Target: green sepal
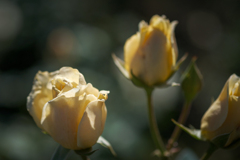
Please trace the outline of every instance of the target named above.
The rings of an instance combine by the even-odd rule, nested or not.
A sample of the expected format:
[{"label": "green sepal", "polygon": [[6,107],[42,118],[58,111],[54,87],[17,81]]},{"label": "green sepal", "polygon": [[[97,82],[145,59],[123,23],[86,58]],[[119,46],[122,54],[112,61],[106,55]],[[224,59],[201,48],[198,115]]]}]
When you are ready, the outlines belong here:
[{"label": "green sepal", "polygon": [[149,89],[153,89],[155,87],[161,88],[165,88],[173,86],[180,86],[180,84],[174,82],[170,83],[164,83],[151,86],[146,85],[143,81],[137,78],[132,72],[131,70],[132,79],[131,80],[133,84],[139,87],[144,88],[148,90]]},{"label": "green sepal", "polygon": [[101,136],[100,136],[97,141],[97,143],[103,146],[104,147],[109,149],[112,154],[116,157],[117,155],[110,143],[105,139]]},{"label": "green sepal", "polygon": [[232,149],[238,147],[240,144],[240,139],[238,139],[232,142],[232,143],[225,147],[226,144],[229,139],[229,137],[231,134],[232,133],[228,133],[218,136],[212,140],[210,141],[217,146],[217,147],[225,149]]},{"label": "green sepal", "polygon": [[218,136],[211,140],[211,142],[220,148],[224,148],[224,147],[227,142],[229,138],[230,134],[225,134]]},{"label": "green sepal", "polygon": [[188,128],[181,124],[177,122],[173,119],[172,118],[172,122],[186,132],[191,136],[196,139],[198,140],[205,141],[206,141],[201,135],[201,130],[200,130],[193,128],[192,129]]},{"label": "green sepal", "polygon": [[181,65],[186,59],[188,55],[186,52],[183,57],[180,58],[180,59],[176,64],[173,69],[175,73],[178,69],[179,69]]},{"label": "green sepal", "polygon": [[52,160],[66,160],[66,159],[68,155],[71,150],[69,149],[67,149],[63,147],[60,145],[59,145],[53,155],[51,159]]},{"label": "green sepal", "polygon": [[117,57],[115,54],[112,54],[112,57],[115,64],[118,68],[121,73],[128,79],[130,79],[129,73],[128,72],[125,68],[125,62]]},{"label": "green sepal", "polygon": [[223,148],[225,149],[232,149],[238,147],[240,144],[240,139],[238,139],[236,140],[226,147]]},{"label": "green sepal", "polygon": [[96,152],[98,149],[94,150],[93,150],[91,146],[90,148],[78,150],[74,150],[76,154],[80,155],[81,156],[89,156]]},{"label": "green sepal", "polygon": [[180,84],[174,82],[172,83],[167,83],[167,80],[168,80],[174,75],[177,70],[178,72],[178,70],[183,62],[185,61],[188,55],[187,53],[182,57],[181,58],[173,68],[172,71],[172,73],[171,73],[165,83],[159,83],[152,85],[159,88],[164,88],[172,86],[180,86]]},{"label": "green sepal", "polygon": [[184,94],[186,101],[190,102],[194,101],[193,100],[201,89],[203,84],[203,78],[195,62],[196,60],[196,58],[194,57],[187,68],[183,74],[181,78],[181,87],[184,93]]},{"label": "green sepal", "polygon": [[131,76],[132,76],[131,80],[133,84],[139,87],[144,88],[153,88],[147,85],[141,80],[134,75],[132,71],[131,72]]}]

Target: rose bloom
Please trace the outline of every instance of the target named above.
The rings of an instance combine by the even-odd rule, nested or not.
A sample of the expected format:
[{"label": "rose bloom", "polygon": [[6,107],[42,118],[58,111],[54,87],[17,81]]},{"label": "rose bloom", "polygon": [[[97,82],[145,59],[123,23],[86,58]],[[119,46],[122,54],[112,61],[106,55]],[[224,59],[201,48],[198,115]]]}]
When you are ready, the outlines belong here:
[{"label": "rose bloom", "polygon": [[166,82],[171,76],[174,71],[174,66],[176,65],[176,61],[178,56],[178,51],[174,33],[174,31],[177,21],[173,21],[171,24],[165,16],[160,16],[156,15],[151,18],[149,25],[144,21],[139,22],[139,32],[129,38],[126,42],[124,48],[124,54],[125,68],[128,72],[131,79],[131,72],[136,77],[145,83],[146,85],[151,86],[162,84]]},{"label": "rose bloom", "polygon": [[234,74],[230,76],[230,77],[225,84],[219,96],[216,101],[212,104],[208,110],[204,115],[201,121],[201,133],[203,137],[210,141],[220,136],[229,135],[226,141],[222,147],[224,148],[229,146],[238,140],[239,140],[240,136],[240,98],[239,100],[240,92],[240,78]]},{"label": "rose bloom", "polygon": [[59,70],[54,72],[42,72],[40,71],[36,74],[32,90],[27,99],[27,109],[33,118],[39,128],[51,135],[53,139],[64,147],[69,149],[78,150],[88,148],[94,145],[101,134],[102,134],[107,114],[107,110],[105,105],[105,101],[107,98],[108,91],[100,91],[92,86],[92,84],[86,83],[83,75],[76,69],[69,67],[64,67]]}]

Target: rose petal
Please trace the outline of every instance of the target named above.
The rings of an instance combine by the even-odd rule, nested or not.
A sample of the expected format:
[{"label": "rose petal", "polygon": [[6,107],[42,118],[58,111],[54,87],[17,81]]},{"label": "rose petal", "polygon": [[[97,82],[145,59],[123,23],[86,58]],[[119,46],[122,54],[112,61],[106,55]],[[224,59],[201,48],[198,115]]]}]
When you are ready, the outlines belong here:
[{"label": "rose petal", "polygon": [[[140,33],[138,33],[134,35],[129,38],[126,42],[124,46],[124,58],[125,64],[125,68],[130,74],[130,65],[135,54],[139,46],[140,40]],[[131,77],[131,74],[130,75]]]},{"label": "rose petal", "polygon": [[63,67],[59,70],[58,75],[58,76],[63,77],[67,79],[69,80],[67,81],[74,82],[77,84],[86,85],[86,82],[83,75],[80,73],[79,72],[77,69],[74,69],[70,67]]},{"label": "rose petal", "polygon": [[201,130],[204,131],[213,131],[219,128],[224,122],[227,117],[228,113],[228,88],[229,80],[225,83],[224,87],[221,92],[218,98],[210,107],[204,115],[201,121]]},{"label": "rose petal", "polygon": [[131,64],[132,71],[135,76],[143,80],[146,84],[151,86],[152,85],[160,81],[161,82],[165,82],[168,78],[171,72],[172,68],[172,59],[171,46],[170,42],[166,37],[161,31],[157,29],[153,29],[149,35],[144,45],[141,45],[137,52],[133,58]]},{"label": "rose petal", "polygon": [[52,136],[54,140],[61,144],[62,146],[66,148],[75,150],[80,149],[77,145],[77,129],[83,115],[86,107],[88,103],[92,101],[98,99],[93,95],[91,94],[83,96],[78,97],[78,92],[80,92],[79,88],[75,88],[67,92],[61,94],[57,97],[54,99],[50,101],[44,106],[42,116],[41,123],[46,132]]},{"label": "rose petal", "polygon": [[89,103],[84,114],[78,127],[78,134],[77,143],[80,148],[88,148],[95,144],[100,135],[102,134],[106,118],[107,110],[104,102],[97,100],[98,101],[93,101]]},{"label": "rose petal", "polygon": [[[235,84],[239,82],[240,80],[240,79],[236,74],[232,74],[229,79],[229,95],[234,95],[234,93],[232,92],[235,86]],[[237,93],[236,95],[238,95]]]},{"label": "rose petal", "polygon": [[174,33],[175,29],[175,28],[178,23],[177,21],[173,21],[171,24],[171,26],[169,30],[170,33],[169,33],[171,37],[170,36],[171,40],[171,43],[173,51],[172,52],[173,55],[171,56],[173,56],[172,61],[173,59],[172,63],[174,67],[175,65],[177,60],[178,54],[178,49],[176,40],[175,35],[175,31]]},{"label": "rose petal", "polygon": [[54,74],[50,74],[47,72],[43,72],[39,71],[36,75],[34,79],[34,82],[32,90],[27,98],[27,109],[32,117],[39,128],[43,129],[41,125],[40,126],[40,122],[42,115],[42,111],[43,107],[48,101],[52,99],[51,86],[50,79],[54,77],[56,75]]}]

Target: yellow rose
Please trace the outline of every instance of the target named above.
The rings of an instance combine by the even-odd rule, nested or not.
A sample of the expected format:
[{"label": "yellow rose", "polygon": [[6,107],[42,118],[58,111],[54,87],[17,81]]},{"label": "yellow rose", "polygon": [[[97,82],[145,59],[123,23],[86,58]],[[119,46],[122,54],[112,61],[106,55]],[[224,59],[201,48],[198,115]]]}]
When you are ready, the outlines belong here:
[{"label": "yellow rose", "polygon": [[239,101],[240,93],[240,78],[234,74],[227,80],[217,100],[212,104],[208,110],[204,115],[201,121],[201,131],[202,137],[207,139],[211,141],[217,137],[227,135],[227,140],[226,138],[225,142],[222,147],[227,147],[237,141],[240,137],[240,99]]},{"label": "yellow rose", "polygon": [[174,33],[174,31],[177,21],[173,21],[171,24],[165,16],[160,16],[156,15],[151,18],[149,26],[144,20],[139,23],[139,32],[129,38],[126,42],[124,48],[124,54],[125,68],[128,72],[131,79],[131,71],[133,75],[145,83],[146,85],[151,86],[162,84],[166,82],[170,77],[174,71],[174,66],[176,65],[176,61],[178,56],[178,51]]},{"label": "yellow rose", "polygon": [[42,72],[40,71],[36,74],[32,90],[27,99],[27,108],[39,128],[47,132],[53,139],[64,147],[69,149],[78,150],[88,148],[94,145],[101,134],[102,134],[107,114],[107,110],[105,105],[105,101],[107,98],[108,91],[100,91],[92,86],[90,83],[86,84],[84,77],[78,70],[70,67],[64,67],[59,70],[54,72]]}]

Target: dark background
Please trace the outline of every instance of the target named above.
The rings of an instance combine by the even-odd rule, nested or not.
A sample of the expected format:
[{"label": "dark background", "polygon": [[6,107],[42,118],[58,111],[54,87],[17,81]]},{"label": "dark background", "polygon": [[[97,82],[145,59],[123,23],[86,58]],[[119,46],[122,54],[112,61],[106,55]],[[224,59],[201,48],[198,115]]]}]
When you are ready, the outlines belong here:
[{"label": "dark background", "polygon": [[[232,73],[240,74],[240,44],[240,16],[239,1],[235,0],[144,0],[40,0],[0,0],[0,160],[36,160],[49,159],[58,144],[49,136],[42,133],[26,110],[26,98],[31,90],[33,79],[38,70],[47,71],[54,71],[64,66],[70,66],[76,68],[84,75],[87,82],[91,83],[100,90],[111,90],[109,97],[106,103],[108,110],[108,116],[103,136],[110,141],[119,157],[115,159],[108,150],[97,144],[93,147],[101,149],[90,157],[97,160],[113,159],[136,160],[157,159],[150,155],[154,149],[148,126],[146,99],[144,91],[136,87],[122,76],[112,61],[111,54],[114,53],[119,57],[123,58],[123,47],[126,39],[137,32],[139,23],[142,19],[148,22],[154,14],[165,15],[172,21],[177,19],[179,23],[176,28],[175,32],[179,50],[179,57],[188,52],[190,56],[170,81],[179,82],[180,76],[193,56],[198,56],[197,64],[204,78],[204,85],[194,102],[187,123],[199,128],[201,117],[210,105],[212,97],[217,98],[225,82]],[[154,93],[154,103],[159,127],[165,143],[170,136],[174,127],[171,118],[177,119],[183,103],[183,97],[180,87],[157,89]],[[176,155],[176,160],[182,160],[186,158],[193,160],[201,156],[209,144],[194,139],[182,132],[179,142],[182,152]],[[239,148],[231,150],[219,150],[210,158],[211,160],[220,159],[238,160],[240,156]],[[73,154],[68,159],[81,159]]]}]

